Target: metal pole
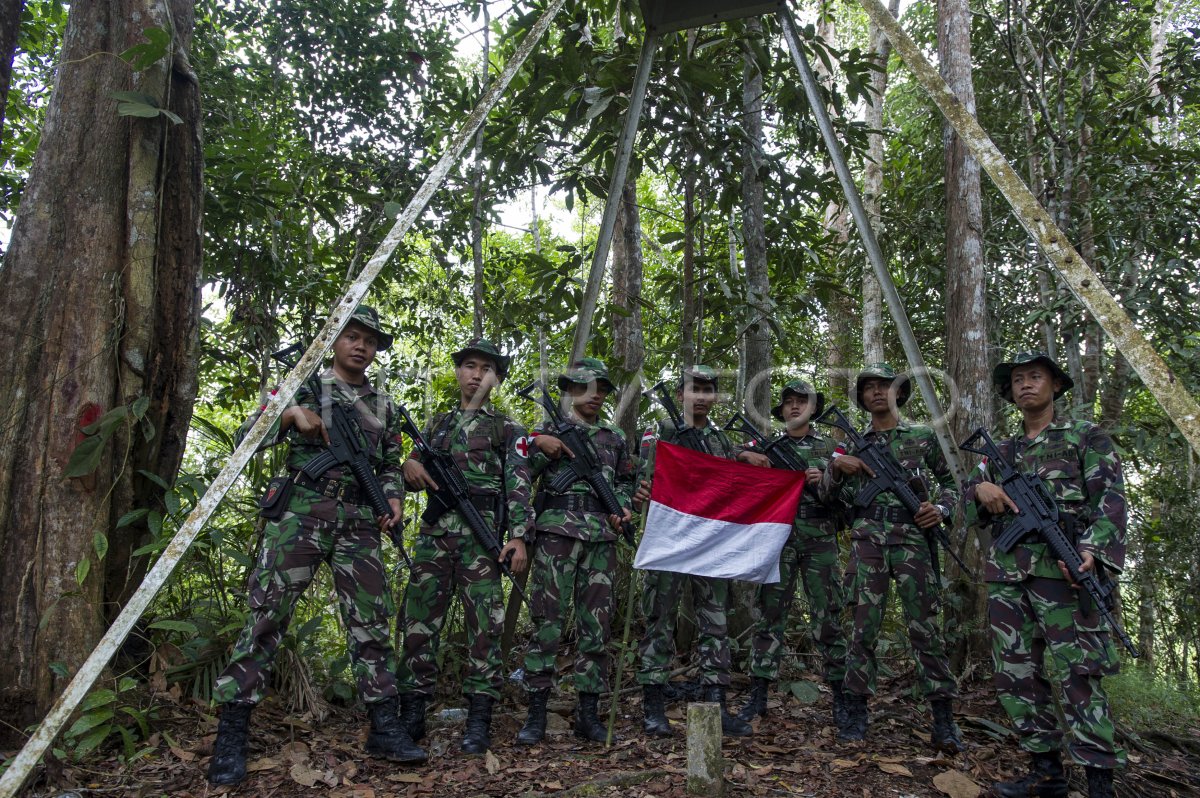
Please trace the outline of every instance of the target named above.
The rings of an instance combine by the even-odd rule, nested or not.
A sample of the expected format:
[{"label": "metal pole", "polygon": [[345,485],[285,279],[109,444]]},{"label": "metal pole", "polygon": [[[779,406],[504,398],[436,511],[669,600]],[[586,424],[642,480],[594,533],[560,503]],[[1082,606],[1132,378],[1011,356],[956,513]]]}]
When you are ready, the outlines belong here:
[{"label": "metal pole", "polygon": [[330,313],[326,323],[294,369],[286,377],[260,417],[243,440],[105,634],[0,779],[0,798],[12,798],[90,689],[123,640],[153,600],[272,426],[288,405],[305,376],[316,369],[373,282],[459,158],[468,141],[496,103],[555,18],[566,0],[550,0],[549,6],[514,53],[506,67],[464,123],[382,243]]},{"label": "metal pole", "polygon": [[657,35],[647,31],[642,46],[622,132],[618,142],[616,157],[608,194],[572,345],[570,363],[584,356],[610,250],[612,236],[632,153],[658,40]]},{"label": "metal pole", "polygon": [[887,36],[900,56],[1010,204],[1015,216],[1076,297],[1088,310],[1131,365],[1194,450],[1200,453],[1200,407],[1093,270],[1074,248],[1066,235],[1054,222],[973,115],[966,108],[887,9],[877,0],[858,0],[866,13]]},{"label": "metal pole", "polygon": [[946,418],[898,292],[890,274],[854,180],[834,131],[815,78],[798,38],[790,10],[785,9],[780,12],[784,36],[793,60],[800,74],[806,95],[814,114],[874,272],[882,288],[890,314],[896,326],[912,373],[933,420],[932,427],[957,482],[961,484],[967,478],[958,456],[957,448],[950,435]]}]

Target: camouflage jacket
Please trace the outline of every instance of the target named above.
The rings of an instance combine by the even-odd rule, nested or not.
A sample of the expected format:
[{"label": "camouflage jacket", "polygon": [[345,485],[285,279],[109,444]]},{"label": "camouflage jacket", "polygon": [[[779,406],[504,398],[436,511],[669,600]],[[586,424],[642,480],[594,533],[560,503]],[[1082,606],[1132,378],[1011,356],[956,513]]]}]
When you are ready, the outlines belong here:
[{"label": "camouflage jacket", "polygon": [[[590,425],[571,417],[570,422],[582,427],[591,441],[601,462],[605,478],[613,487],[623,509],[631,508],[634,486],[634,470],[624,434],[619,428],[603,421]],[[545,532],[590,542],[615,541],[617,534],[607,522],[607,516],[601,513],[551,508],[541,510],[537,517],[537,530],[539,534]],[[533,475],[542,479],[538,501],[551,495],[545,486],[561,470],[567,467],[568,459],[551,460],[535,448],[531,461]],[[573,483],[567,493],[584,496],[595,496],[586,481],[580,479]],[[541,427],[536,434],[554,434],[549,430]]]},{"label": "camouflage jacket", "polygon": [[[903,471],[919,478],[929,501],[940,508],[945,516],[949,517],[958,498],[954,477],[931,428],[902,421],[895,428],[884,431],[869,430],[862,435],[868,443],[884,442]],[[868,539],[880,544],[914,544],[925,541],[924,532],[913,522],[894,522],[857,517],[852,521],[851,534],[852,539]],[[855,510],[855,498],[869,480],[863,473],[842,480],[837,478],[831,467],[825,473],[819,489],[819,495],[825,502],[842,501]],[[903,506],[898,498],[888,490],[877,494],[870,507],[897,508],[895,512],[902,512]],[[833,457],[855,453],[853,444],[843,443],[838,446]]]},{"label": "camouflage jacket", "polygon": [[[455,463],[463,473],[473,495],[492,498],[495,506],[506,499],[508,537],[522,538],[532,531],[534,516],[531,505],[531,474],[528,454],[531,442],[524,427],[506,416],[486,407],[472,411],[456,410],[436,415],[423,432],[427,441],[433,449],[449,450]],[[446,512],[433,526],[423,525],[420,532],[431,535],[458,534],[472,534],[469,527],[458,512]],[[489,523],[495,523],[495,511],[480,509]],[[421,455],[415,450],[408,456],[419,461]]]},{"label": "camouflage jacket", "polygon": [[[819,493],[819,483],[806,484],[799,511],[793,525],[793,534],[804,537],[819,537],[835,534],[837,527],[833,514],[841,505],[836,496],[822,498]],[[806,468],[819,468],[824,475],[828,468],[837,445],[836,441],[810,428],[809,432],[799,439],[786,434],[777,447],[785,449]],[[807,511],[824,507],[831,517],[818,519],[807,519],[803,517]]]},{"label": "camouflage jacket", "polygon": [[[357,420],[362,436],[362,440],[388,499],[404,499],[404,488],[401,469],[403,461],[402,438],[399,415],[390,397],[375,390],[369,382],[356,386],[347,384],[336,377],[331,368],[319,376],[322,389],[335,401],[355,407],[351,417]],[[293,426],[284,434],[280,434],[280,422],[278,418],[265,438],[261,448],[267,448],[285,441],[290,445],[286,464],[290,471],[296,472],[326,448],[322,441],[303,437]],[[292,403],[321,414],[320,401],[312,394],[307,381],[297,392]],[[236,441],[240,442],[265,409],[264,404],[237,430]],[[324,473],[324,478],[335,478],[347,483],[354,483],[353,475],[337,466]]]},{"label": "camouflage jacket", "polygon": [[[1121,464],[1109,435],[1099,427],[1087,421],[1072,421],[1056,415],[1048,427],[1031,440],[1022,435],[997,442],[1001,452],[1020,472],[1038,474],[1053,497],[1063,518],[1069,516],[1065,531],[1076,536],[1080,552],[1090,552],[1113,571],[1120,572],[1124,566],[1127,513]],[[1014,547],[1008,554],[991,549],[986,576],[987,581],[1012,582],[1032,576],[1063,579],[1054,557],[1048,556],[1045,544],[1031,538]],[[986,459],[973,470],[964,493],[967,524],[993,523],[1002,529],[1006,516],[994,517],[975,502],[976,487],[990,478]]]},{"label": "camouflage jacket", "polygon": [[[673,424],[662,420],[654,427],[647,428],[642,437],[640,447],[641,471],[638,478],[652,484],[656,446],[658,439],[675,444],[678,433]],[[701,434],[713,455],[727,459],[735,459],[743,447],[735,447],[721,429],[709,421],[708,425],[700,430]]]}]

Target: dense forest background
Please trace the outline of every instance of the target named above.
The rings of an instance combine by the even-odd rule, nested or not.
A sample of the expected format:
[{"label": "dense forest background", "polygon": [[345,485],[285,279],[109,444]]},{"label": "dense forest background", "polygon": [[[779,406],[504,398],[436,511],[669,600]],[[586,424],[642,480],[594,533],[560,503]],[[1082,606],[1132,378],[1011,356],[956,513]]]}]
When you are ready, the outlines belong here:
[{"label": "dense forest background", "polygon": [[[415,0],[3,0],[0,4],[0,218],[6,226],[0,284],[0,347],[13,358],[0,379],[0,649],[0,747],[14,747],[49,706],[235,448],[232,433],[282,375],[269,353],[313,334],[535,18],[541,3]],[[616,418],[633,440],[654,413],[638,390],[694,361],[723,369],[727,405],[766,413],[773,375],[809,375],[841,404],[859,363],[906,359],[856,235],[775,19],[766,16],[663,37],[588,350],[611,364],[623,387]],[[1123,453],[1130,502],[1129,563],[1122,577],[1123,621],[1146,654],[1113,682],[1114,702],[1133,723],[1193,727],[1200,712],[1200,465],[1182,437],[1096,323],[1050,269],[929,100],[854,3],[803,1],[795,12],[910,320],[960,440],[974,427],[1011,424],[1012,413],[991,396],[990,365],[1019,349],[1045,349],[1067,366],[1077,386],[1064,410],[1108,427]],[[903,21],[1188,391],[1200,395],[1199,213],[1200,2],[1170,1],[921,0],[903,7]],[[633,0],[571,0],[368,297],[397,332],[397,345],[380,359],[378,381],[421,417],[452,398],[449,354],[463,338],[482,332],[515,353],[514,372],[495,398],[502,409],[532,425],[538,418],[512,389],[562,367],[568,355],[643,31]],[[242,595],[260,531],[253,504],[282,461],[279,451],[256,456],[56,750],[66,760],[113,748],[126,760],[147,755],[159,704],[189,696],[205,702],[247,610]],[[302,603],[278,666],[277,690],[288,711],[320,713],[354,698],[327,573]],[[960,674],[985,678],[990,667],[980,588],[951,571],[945,613]],[[810,646],[800,612],[795,615],[790,678],[800,679]],[[445,690],[454,696],[463,632],[452,623]],[[517,663],[527,619],[513,607],[505,643]],[[734,637],[752,623],[750,590],[738,591]],[[974,533],[959,529],[964,557],[977,566],[983,551]],[[887,648],[904,651],[903,625],[891,621]],[[928,420],[917,399],[906,412]]]}]

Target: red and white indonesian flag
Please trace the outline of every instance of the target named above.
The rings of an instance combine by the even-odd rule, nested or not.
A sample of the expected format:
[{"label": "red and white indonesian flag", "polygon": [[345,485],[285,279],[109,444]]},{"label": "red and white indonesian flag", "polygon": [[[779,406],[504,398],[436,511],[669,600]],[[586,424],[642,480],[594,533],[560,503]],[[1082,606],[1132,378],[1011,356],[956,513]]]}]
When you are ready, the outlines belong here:
[{"label": "red and white indonesian flag", "polygon": [[769,469],[724,459],[661,441],[657,443],[653,483],[645,530],[633,565],[637,568],[764,583],[779,582],[779,555],[790,533],[804,486],[804,473],[785,470]]}]

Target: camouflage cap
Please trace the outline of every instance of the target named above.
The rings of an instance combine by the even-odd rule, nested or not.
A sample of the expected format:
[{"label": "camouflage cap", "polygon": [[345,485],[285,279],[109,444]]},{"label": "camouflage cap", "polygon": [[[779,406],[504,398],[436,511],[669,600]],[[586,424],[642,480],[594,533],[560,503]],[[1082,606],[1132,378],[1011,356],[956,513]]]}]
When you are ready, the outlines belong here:
[{"label": "camouflage cap", "polygon": [[862,400],[862,393],[865,381],[872,379],[879,379],[894,383],[899,382],[897,389],[896,400],[897,407],[903,407],[911,396],[911,380],[907,373],[898,374],[888,363],[873,363],[863,367],[856,377],[855,390],[855,400],[859,407],[865,410]]},{"label": "camouflage cap", "polygon": [[367,328],[376,334],[378,343],[377,351],[385,351],[390,348],[394,340],[392,335],[384,331],[380,323],[377,311],[372,307],[364,304],[358,306],[346,323],[355,322]]},{"label": "camouflage cap", "polygon": [[1012,371],[1018,366],[1034,363],[1042,363],[1049,369],[1054,377],[1061,381],[1061,388],[1054,393],[1054,400],[1058,400],[1063,394],[1074,386],[1073,380],[1066,374],[1058,364],[1045,353],[1036,351],[1026,351],[1017,354],[1012,361],[998,363],[992,373],[993,383],[999,395],[1009,402],[1013,402],[1011,380]]},{"label": "camouflage cap", "polygon": [[789,394],[805,397],[816,397],[816,405],[812,414],[814,418],[820,416],[824,409],[825,399],[823,393],[816,391],[810,383],[800,379],[792,379],[785,383],[781,391],[779,402],[770,411],[777,420],[784,421],[782,410],[783,403]]},{"label": "camouflage cap", "polygon": [[570,368],[558,376],[557,383],[560,390],[566,390],[568,384],[587,385],[595,382],[605,387],[610,394],[615,390],[615,386],[610,377],[606,365],[598,359],[589,357],[584,357],[572,363]]},{"label": "camouflage cap", "polygon": [[494,362],[499,380],[502,381],[506,378],[511,358],[502,354],[497,346],[492,342],[483,338],[473,338],[468,341],[457,351],[450,354],[456,368],[460,365],[469,353],[481,354]]},{"label": "camouflage cap", "polygon": [[678,386],[681,391],[684,386],[686,378],[689,378],[694,382],[701,382],[711,384],[715,389],[718,384],[718,377],[716,371],[710,367],[705,365],[691,365],[693,366],[683,368],[681,374]]}]

